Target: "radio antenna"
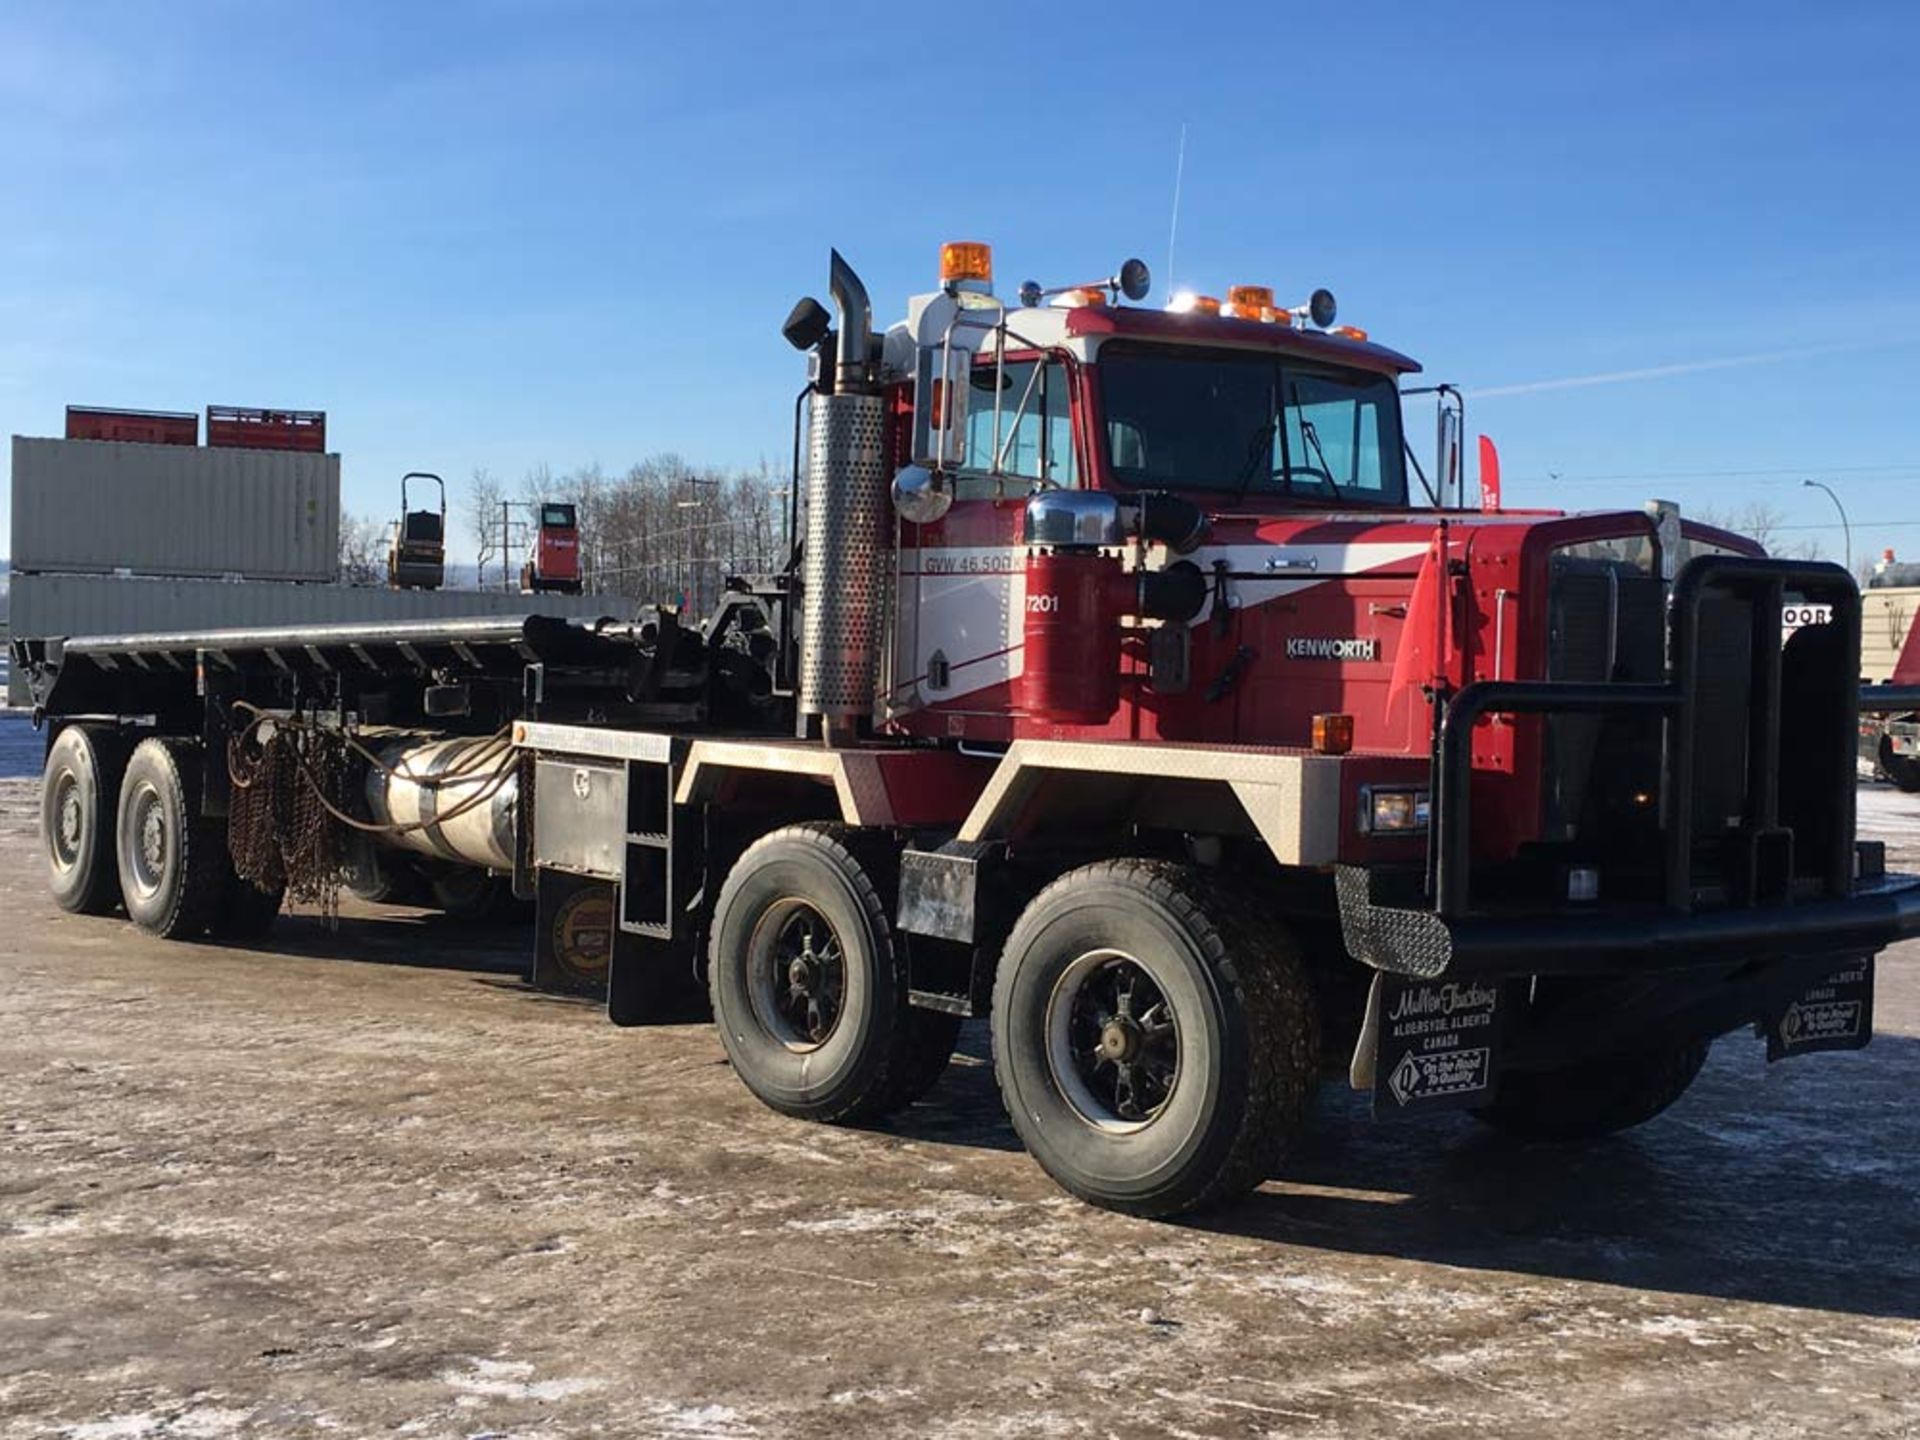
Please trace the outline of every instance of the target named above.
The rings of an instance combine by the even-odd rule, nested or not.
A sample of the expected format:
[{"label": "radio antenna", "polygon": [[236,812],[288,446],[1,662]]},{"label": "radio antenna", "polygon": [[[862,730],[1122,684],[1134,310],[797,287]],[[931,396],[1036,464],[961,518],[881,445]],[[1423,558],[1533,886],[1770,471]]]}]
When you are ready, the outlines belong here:
[{"label": "radio antenna", "polygon": [[1188,126],[1186,121],[1181,124],[1177,150],[1176,169],[1170,226],[1166,283],[1168,294],[1172,293],[1174,282],[1174,262]]}]

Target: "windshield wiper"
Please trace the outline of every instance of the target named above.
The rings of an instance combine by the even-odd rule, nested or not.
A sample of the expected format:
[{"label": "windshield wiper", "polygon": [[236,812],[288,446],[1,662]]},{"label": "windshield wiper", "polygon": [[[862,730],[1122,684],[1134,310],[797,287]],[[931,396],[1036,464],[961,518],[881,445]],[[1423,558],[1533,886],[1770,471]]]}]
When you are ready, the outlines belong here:
[{"label": "windshield wiper", "polygon": [[[1303,436],[1319,461],[1320,472],[1325,479],[1328,487],[1337,502],[1344,503],[1344,494],[1333,476],[1331,467],[1317,437],[1317,430],[1311,421],[1304,416],[1300,416],[1298,422]],[[1297,390],[1293,395],[1296,411],[1298,407]]]},{"label": "windshield wiper", "polygon": [[[1236,479],[1235,496],[1236,505],[1243,501],[1256,473],[1270,457],[1272,443],[1276,429],[1276,422],[1270,419],[1252,434],[1243,464]],[[1267,468],[1271,472],[1270,464]]]}]

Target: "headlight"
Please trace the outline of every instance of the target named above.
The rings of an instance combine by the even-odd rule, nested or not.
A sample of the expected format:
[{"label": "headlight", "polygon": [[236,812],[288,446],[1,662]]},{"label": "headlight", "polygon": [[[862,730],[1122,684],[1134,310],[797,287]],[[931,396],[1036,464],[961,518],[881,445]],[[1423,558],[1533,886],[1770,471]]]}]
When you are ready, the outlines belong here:
[{"label": "headlight", "polygon": [[1425,788],[1387,788],[1362,787],[1359,823],[1362,832],[1372,834],[1400,834],[1422,832],[1428,829],[1430,812],[1429,791]]}]

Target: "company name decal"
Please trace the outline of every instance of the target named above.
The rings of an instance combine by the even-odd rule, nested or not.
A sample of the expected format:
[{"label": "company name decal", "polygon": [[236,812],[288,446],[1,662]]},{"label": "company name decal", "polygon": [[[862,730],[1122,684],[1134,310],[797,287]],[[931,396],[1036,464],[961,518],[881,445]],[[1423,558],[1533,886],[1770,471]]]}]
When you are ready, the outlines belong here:
[{"label": "company name decal", "polygon": [[1289,637],[1286,644],[1286,654],[1289,659],[1348,661],[1374,661],[1378,659],[1378,642],[1376,638],[1338,637]]}]

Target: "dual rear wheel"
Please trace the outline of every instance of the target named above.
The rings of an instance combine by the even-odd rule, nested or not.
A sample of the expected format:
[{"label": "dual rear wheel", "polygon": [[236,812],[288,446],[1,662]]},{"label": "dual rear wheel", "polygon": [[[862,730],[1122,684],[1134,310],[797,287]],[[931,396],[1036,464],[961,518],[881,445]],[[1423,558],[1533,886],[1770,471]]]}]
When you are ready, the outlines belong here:
[{"label": "dual rear wheel", "polygon": [[190,741],[152,736],[135,744],[110,727],[76,723],[63,729],[51,744],[43,775],[40,829],[52,893],[62,908],[77,913],[106,913],[121,904],[134,924],[164,938],[253,939],[270,926],[282,900],[278,892],[262,892],[234,875],[221,821],[201,815],[201,749]]},{"label": "dual rear wheel", "polygon": [[[1186,867],[1129,859],[1084,867],[1055,882],[1029,906],[1005,948],[993,1002],[994,1066],[1008,1112],[1030,1151],[1064,1188],[1097,1204],[1142,1215],[1176,1214],[1244,1191],[1270,1175],[1305,1118],[1318,1077],[1318,1019],[1302,962],[1270,918],[1210,888]],[[944,1071],[957,1035],[958,1017],[908,1005],[905,947],[890,923],[897,891],[897,851],[883,838],[833,825],[802,825],[777,831],[751,845],[733,868],[715,906],[709,974],[714,1014],[730,1060],[743,1082],[769,1106],[786,1114],[828,1122],[870,1120],[919,1099]]]}]

